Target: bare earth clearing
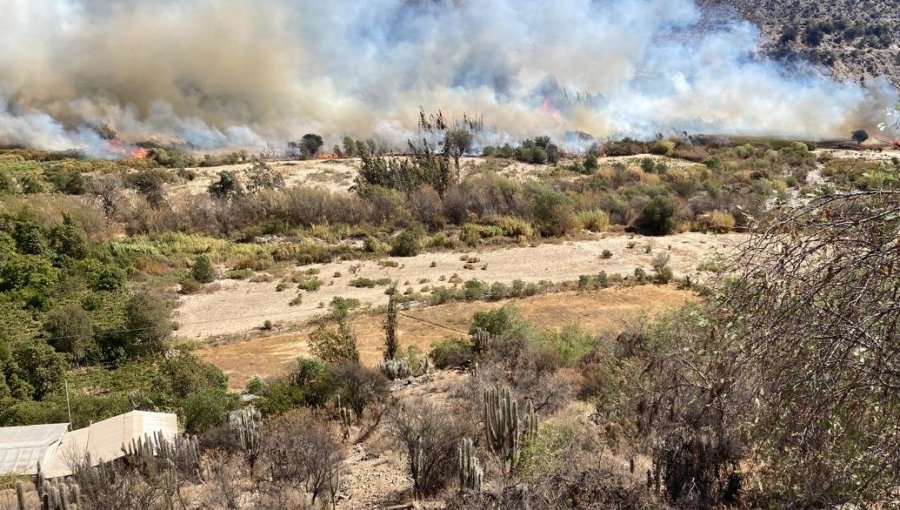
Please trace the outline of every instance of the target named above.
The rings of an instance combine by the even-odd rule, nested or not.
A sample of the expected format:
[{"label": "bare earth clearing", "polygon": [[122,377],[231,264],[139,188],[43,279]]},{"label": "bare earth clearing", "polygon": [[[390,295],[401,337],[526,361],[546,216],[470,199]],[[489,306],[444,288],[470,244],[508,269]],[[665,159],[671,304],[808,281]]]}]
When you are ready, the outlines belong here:
[{"label": "bare earth clearing", "polygon": [[[745,237],[740,234],[714,235],[695,233],[685,233],[661,238],[620,235],[611,235],[595,239],[468,253],[478,258],[473,269],[465,269],[459,252],[428,253],[414,257],[384,259],[397,263],[397,267],[386,267],[384,262],[341,262],[303,267],[319,269],[323,286],[316,292],[303,292],[303,303],[296,306],[288,305],[299,291],[291,287],[281,292],[276,291],[277,281],[257,283],[246,281],[223,280],[219,291],[182,297],[176,320],[180,323],[179,336],[190,339],[205,339],[213,336],[245,333],[261,326],[266,319],[278,323],[306,321],[325,312],[324,307],[335,297],[356,298],[365,305],[378,306],[386,303],[385,287],[358,288],[348,285],[355,278],[390,279],[399,282],[401,291],[411,286],[416,292],[431,286],[453,286],[449,281],[454,275],[463,280],[477,279],[488,283],[499,282],[510,284],[515,280],[560,282],[577,280],[580,275],[595,275],[604,270],[608,274],[632,275],[636,268],[642,268],[650,273],[652,258],[663,251],[671,255],[669,263],[676,275],[695,275],[699,264],[716,253],[727,254]],[[609,259],[600,258],[604,249],[613,253]]]},{"label": "bare earth clearing", "polygon": [[[404,311],[399,320],[400,341],[403,348],[413,345],[426,352],[432,344],[448,336],[464,336],[475,312],[494,309],[511,302],[521,310],[525,319],[542,328],[557,328],[573,324],[590,333],[608,332],[615,335],[631,320],[644,316],[651,316],[697,299],[692,293],[665,286],[644,285],[616,287],[592,292],[569,292],[548,294],[522,299],[497,302],[454,303]],[[300,331],[205,348],[196,353],[203,359],[217,366],[228,376],[231,387],[240,391],[253,376],[265,377],[282,374],[289,364],[301,356],[310,356],[307,341],[310,328]],[[382,315],[360,314],[351,321],[357,335],[358,345],[363,363],[373,365],[381,359],[384,337]]]}]

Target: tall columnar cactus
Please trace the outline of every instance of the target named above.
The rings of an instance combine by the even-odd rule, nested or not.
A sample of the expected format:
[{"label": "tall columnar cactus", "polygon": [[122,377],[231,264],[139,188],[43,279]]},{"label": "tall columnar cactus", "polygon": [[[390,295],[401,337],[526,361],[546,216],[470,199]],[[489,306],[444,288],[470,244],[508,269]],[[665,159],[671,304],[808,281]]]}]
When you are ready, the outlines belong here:
[{"label": "tall columnar cactus", "polygon": [[520,432],[517,405],[508,388],[501,388],[499,386],[484,390],[484,421],[488,448],[503,460],[510,470],[518,461]]},{"label": "tall columnar cactus", "polygon": [[[55,482],[46,480],[44,476],[39,463],[38,462],[35,482],[35,486],[41,510],[78,510],[80,503],[80,491],[78,485],[73,483]],[[19,510],[28,510],[25,493],[25,489],[23,483],[17,483],[16,487],[17,505]]]},{"label": "tall columnar cactus", "polygon": [[530,400],[528,403],[528,408],[525,416],[524,423],[523,434],[526,440],[530,441],[536,438],[538,430],[538,422],[536,413],[533,405]]},{"label": "tall columnar cactus", "polygon": [[341,423],[342,435],[343,440],[345,441],[349,439],[350,432],[350,428],[352,421],[352,415],[350,410],[342,406],[340,399],[340,394],[337,397],[337,405],[340,419]]},{"label": "tall columnar cactus", "polygon": [[254,408],[245,408],[234,414],[231,421],[231,427],[237,433],[240,443],[241,448],[252,470],[261,450],[261,437],[260,422],[261,416],[258,410]]},{"label": "tall columnar cactus", "polygon": [[463,438],[460,442],[458,450],[458,461],[460,485],[460,490],[470,490],[480,492],[482,484],[484,472],[480,465],[479,461],[475,454],[474,444],[472,440],[468,438]]},{"label": "tall columnar cactus", "polygon": [[198,440],[196,436],[178,435],[172,440],[167,439],[161,431],[157,431],[150,435],[146,435],[142,438],[133,438],[130,445],[126,445],[123,450],[133,463],[145,470],[159,471],[170,465],[184,473],[188,473],[199,478],[200,470],[200,457]]},{"label": "tall columnar cactus", "polygon": [[412,373],[408,362],[404,360],[389,359],[381,361],[378,366],[381,373],[390,380],[404,379],[409,377]]},{"label": "tall columnar cactus", "polygon": [[489,349],[491,340],[491,336],[488,332],[484,330],[479,328],[473,336],[474,349],[477,354],[482,354],[486,353]]},{"label": "tall columnar cactus", "polygon": [[413,479],[414,487],[413,491],[416,498],[421,495],[421,488],[420,483],[423,465],[423,460],[421,438],[416,438],[412,446],[409,459],[410,471]]}]

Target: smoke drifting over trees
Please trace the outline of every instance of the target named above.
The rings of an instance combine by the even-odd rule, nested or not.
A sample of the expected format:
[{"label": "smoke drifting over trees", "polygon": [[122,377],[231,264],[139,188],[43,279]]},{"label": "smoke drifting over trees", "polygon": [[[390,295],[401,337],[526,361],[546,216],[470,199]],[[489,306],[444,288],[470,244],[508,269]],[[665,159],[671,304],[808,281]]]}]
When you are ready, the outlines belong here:
[{"label": "smoke drifting over trees", "polygon": [[543,133],[559,134],[579,130],[598,136],[651,136],[658,132],[681,131],[778,135],[809,138],[844,136],[854,129],[874,126],[898,94],[884,79],[863,86],[829,80],[812,70],[802,76],[755,57],[759,29],[743,21],[705,23],[700,9],[690,0],[561,0],[551,3],[536,0],[432,1],[376,0],[371,2],[286,0],[126,0],[0,0],[0,144],[15,144],[50,150],[77,149],[100,155],[108,151],[108,127],[125,140],[183,144],[205,150],[223,147],[262,147],[267,142],[286,142],[305,132],[323,133],[329,146],[347,134],[401,145],[416,128],[419,107],[456,113],[475,112],[487,120],[478,143],[493,144]]}]

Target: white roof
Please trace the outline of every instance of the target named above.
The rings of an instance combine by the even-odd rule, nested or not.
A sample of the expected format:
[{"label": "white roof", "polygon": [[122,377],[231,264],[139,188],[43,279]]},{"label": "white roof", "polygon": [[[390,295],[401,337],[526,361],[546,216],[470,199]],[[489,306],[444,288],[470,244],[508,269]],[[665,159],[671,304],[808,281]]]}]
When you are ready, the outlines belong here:
[{"label": "white roof", "polygon": [[123,446],[131,444],[132,440],[151,436],[160,431],[166,439],[172,440],[177,435],[178,427],[176,414],[134,411],[92,424],[88,427],[69,432],[64,435],[61,443],[55,454],[42,468],[48,478],[67,476],[72,473],[72,465],[76,462],[82,462],[89,453],[93,465],[114,460],[124,456]]},{"label": "white roof", "polygon": [[55,454],[69,426],[67,423],[27,426],[21,426],[0,428],[0,475],[13,473],[31,475],[36,473],[38,461],[44,466]]}]

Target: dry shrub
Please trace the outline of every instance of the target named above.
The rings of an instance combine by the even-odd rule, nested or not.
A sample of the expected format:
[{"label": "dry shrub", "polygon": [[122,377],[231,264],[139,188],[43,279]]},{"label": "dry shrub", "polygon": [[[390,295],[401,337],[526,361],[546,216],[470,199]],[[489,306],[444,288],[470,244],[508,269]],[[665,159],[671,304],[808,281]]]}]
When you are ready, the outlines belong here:
[{"label": "dry shrub", "polygon": [[590,210],[578,213],[578,218],[582,228],[594,232],[603,232],[609,225],[609,215],[605,212],[601,210]]},{"label": "dry shrub", "polygon": [[476,438],[473,425],[469,420],[468,413],[421,398],[402,401],[391,411],[390,428],[392,435],[399,445],[405,450],[407,462],[413,482],[413,491],[416,497],[430,496],[435,494],[445,487],[456,477],[457,449],[460,440],[464,437]]},{"label": "dry shrub", "polygon": [[263,437],[264,458],[271,480],[294,488],[295,491],[308,493],[312,504],[326,498],[333,502],[339,488],[340,472],[343,468],[343,458],[342,447],[337,435],[324,416],[318,415],[308,410],[299,410],[271,419],[265,426]]},{"label": "dry shrub", "polygon": [[735,218],[729,212],[718,210],[714,210],[698,217],[698,223],[701,230],[710,231],[718,233],[726,233],[732,230],[736,224]]}]

